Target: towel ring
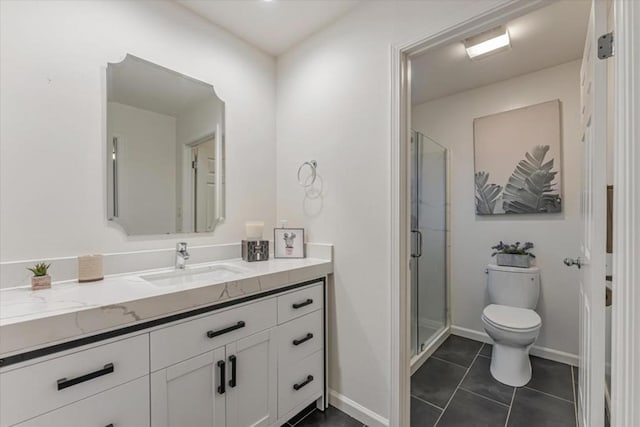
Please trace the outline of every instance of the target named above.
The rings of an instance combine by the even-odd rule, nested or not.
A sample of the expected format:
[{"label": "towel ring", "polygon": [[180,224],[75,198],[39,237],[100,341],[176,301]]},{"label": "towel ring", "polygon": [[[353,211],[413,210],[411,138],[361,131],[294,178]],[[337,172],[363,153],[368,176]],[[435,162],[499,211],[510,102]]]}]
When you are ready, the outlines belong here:
[{"label": "towel ring", "polygon": [[[306,188],[312,186],[315,182],[317,175],[316,171],[317,167],[317,162],[314,160],[304,162],[299,168],[297,175],[299,185]],[[309,167],[311,171],[310,180],[306,179],[304,183],[301,177],[301,173],[305,166]]]}]

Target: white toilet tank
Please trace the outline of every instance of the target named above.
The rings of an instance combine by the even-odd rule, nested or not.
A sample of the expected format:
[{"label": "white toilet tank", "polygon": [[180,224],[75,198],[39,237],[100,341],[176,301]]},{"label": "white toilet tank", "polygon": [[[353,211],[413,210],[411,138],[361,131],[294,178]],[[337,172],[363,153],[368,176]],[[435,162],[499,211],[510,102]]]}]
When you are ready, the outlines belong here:
[{"label": "white toilet tank", "polygon": [[507,267],[490,264],[487,268],[488,274],[488,293],[490,303],[531,309],[535,309],[538,303],[540,288],[540,276],[538,267],[525,268]]}]

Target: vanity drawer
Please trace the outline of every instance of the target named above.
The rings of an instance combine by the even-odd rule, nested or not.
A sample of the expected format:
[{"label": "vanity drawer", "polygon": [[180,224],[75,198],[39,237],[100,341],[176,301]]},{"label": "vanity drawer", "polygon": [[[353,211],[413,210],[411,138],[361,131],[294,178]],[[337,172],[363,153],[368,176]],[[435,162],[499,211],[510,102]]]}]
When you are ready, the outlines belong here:
[{"label": "vanity drawer", "polygon": [[91,426],[102,427],[106,426],[121,427],[150,427],[149,402],[149,380],[146,376],[125,384],[124,384],[69,405],[17,425],[16,427],[86,427]]},{"label": "vanity drawer", "polygon": [[0,426],[5,427],[69,404],[137,378],[148,375],[149,371],[149,342],[148,333],[138,336],[87,349],[0,374]]},{"label": "vanity drawer", "polygon": [[292,363],[303,359],[320,350],[324,347],[323,324],[323,310],[316,311],[278,326],[278,358],[280,366],[285,367]]},{"label": "vanity drawer", "polygon": [[323,306],[323,285],[320,283],[311,287],[300,290],[287,294],[278,297],[278,324],[284,323],[322,308]]},{"label": "vanity drawer", "polygon": [[277,307],[275,297],[266,300],[231,309],[197,319],[191,320],[151,332],[150,336],[151,360],[151,370],[155,371],[174,364],[261,331],[276,326]]},{"label": "vanity drawer", "polygon": [[279,388],[278,399],[278,417],[282,417],[297,406],[314,398],[320,397],[322,393],[324,383],[323,370],[324,363],[323,352],[319,351],[308,357],[296,363],[292,363],[289,367],[279,369],[278,388]]}]

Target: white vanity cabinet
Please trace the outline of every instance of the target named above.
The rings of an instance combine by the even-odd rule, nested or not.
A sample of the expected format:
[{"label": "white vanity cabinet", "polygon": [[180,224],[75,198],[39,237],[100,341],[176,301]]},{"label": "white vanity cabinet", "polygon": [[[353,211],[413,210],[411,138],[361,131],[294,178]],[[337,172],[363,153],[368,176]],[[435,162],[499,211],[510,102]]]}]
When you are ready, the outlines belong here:
[{"label": "white vanity cabinet", "polygon": [[226,360],[224,347],[215,350],[176,364],[151,374],[151,418],[153,427],[186,426],[221,427],[226,426],[226,397],[216,388],[223,383],[219,367]]},{"label": "white vanity cabinet", "polygon": [[313,286],[278,297],[278,315],[279,325],[277,329],[278,344],[278,414],[280,418],[285,419],[303,408],[312,398],[323,395],[325,362],[324,355],[324,318],[322,309],[324,305],[322,286]]},{"label": "white vanity cabinet", "polygon": [[271,426],[276,419],[277,385],[276,373],[277,365],[276,346],[270,329],[222,346],[212,351],[175,364],[151,374],[151,418],[153,427],[176,427],[191,426],[214,427]]},{"label": "white vanity cabinet", "polygon": [[277,308],[276,297],[250,303],[179,323],[151,332],[151,370],[161,369],[151,373],[151,402],[152,423],[154,427],[211,426],[222,427],[259,426],[270,426],[277,419],[277,360],[276,345],[272,330],[277,321]]},{"label": "white vanity cabinet", "polygon": [[[107,409],[112,404],[101,398],[103,392],[141,377],[148,383],[149,363],[149,347],[148,333],[84,349],[80,347],[77,351],[0,373],[0,426],[7,427],[32,418],[83,400],[91,396],[99,396],[80,408],[84,418],[70,418],[68,425],[92,425],[92,422],[80,423],[81,420],[102,419],[92,408],[105,405]],[[142,394],[135,394],[135,390],[125,388],[125,393],[129,395],[129,399],[142,402],[148,401],[148,389]],[[149,416],[146,412],[146,422],[140,425],[147,425]],[[114,411],[112,415],[117,415],[119,411]],[[102,427],[111,422],[98,425]],[[60,423],[48,424],[54,426]],[[37,423],[27,425],[41,425]]]},{"label": "white vanity cabinet", "polygon": [[227,354],[228,366],[231,376],[227,384],[227,427],[241,427],[245,426],[266,427],[272,425],[277,418],[277,348],[273,328],[238,341],[227,346]]},{"label": "white vanity cabinet", "polygon": [[90,426],[103,427],[150,427],[148,404],[149,406],[149,384],[147,376],[138,379],[87,398],[19,424],[15,427],[86,427]]},{"label": "white vanity cabinet", "polygon": [[307,405],[325,396],[325,351],[324,281],[318,280],[246,297],[239,301],[201,309],[195,312],[177,314],[132,327],[123,332],[111,331],[105,341],[92,337],[93,343],[75,347],[69,342],[63,353],[42,349],[44,356],[32,358],[13,366],[3,366],[0,376],[0,427],[42,427],[46,426],[87,427],[279,427]]}]

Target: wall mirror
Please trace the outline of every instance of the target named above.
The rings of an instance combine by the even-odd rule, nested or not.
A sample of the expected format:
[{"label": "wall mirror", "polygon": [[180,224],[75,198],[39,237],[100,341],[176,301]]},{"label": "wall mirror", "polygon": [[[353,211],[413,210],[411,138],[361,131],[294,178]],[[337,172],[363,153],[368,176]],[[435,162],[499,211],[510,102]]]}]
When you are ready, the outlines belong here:
[{"label": "wall mirror", "polygon": [[225,183],[225,104],[215,93],[213,86],[128,54],[122,62],[107,64],[107,198],[108,218],[117,223],[130,235],[212,232],[224,217]]}]

